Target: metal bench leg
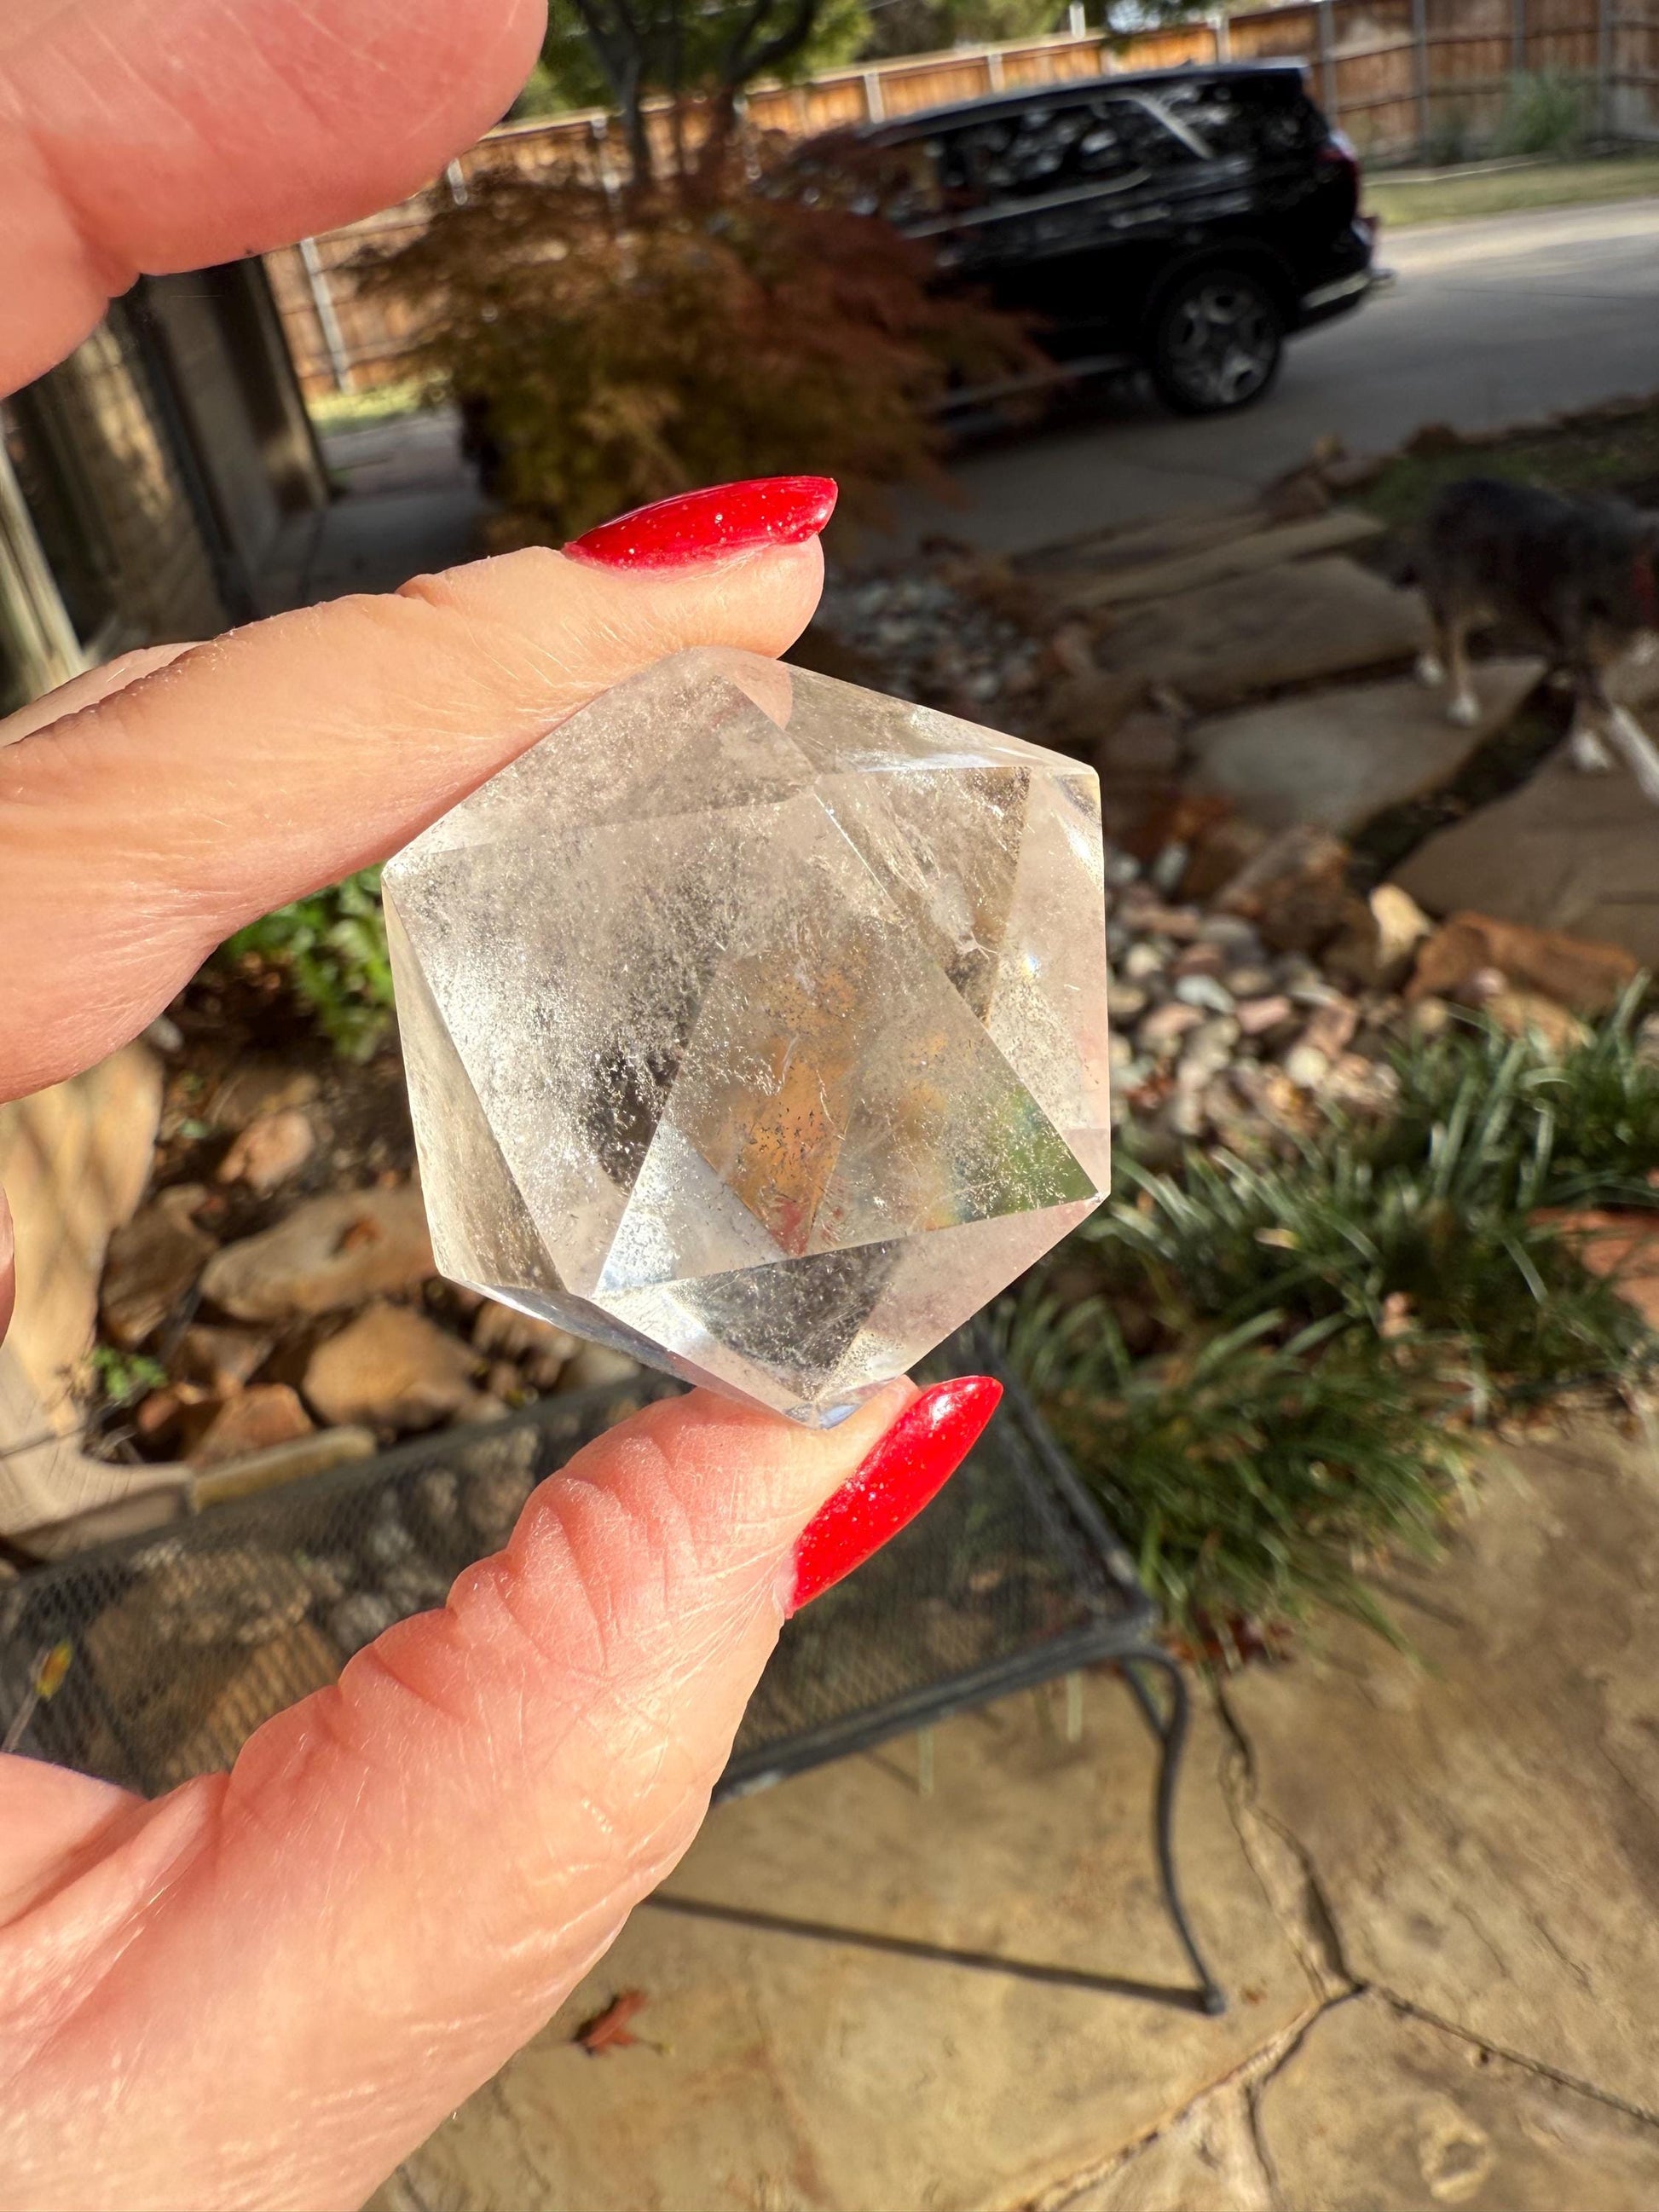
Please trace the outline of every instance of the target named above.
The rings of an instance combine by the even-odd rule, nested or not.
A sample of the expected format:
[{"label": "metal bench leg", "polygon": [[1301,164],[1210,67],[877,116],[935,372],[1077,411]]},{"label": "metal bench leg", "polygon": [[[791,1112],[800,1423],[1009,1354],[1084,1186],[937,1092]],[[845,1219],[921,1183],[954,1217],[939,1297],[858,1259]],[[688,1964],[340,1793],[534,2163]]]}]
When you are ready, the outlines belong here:
[{"label": "metal bench leg", "polygon": [[[1164,1651],[1144,1646],[1120,1656],[1117,1662],[1160,1748],[1153,1838],[1168,1913],[1198,1979],[1202,2008],[1206,2014],[1218,2016],[1226,2010],[1226,1996],[1211,1972],[1189,1923],[1179,1887],[1174,1856],[1173,1816],[1180,1771],[1189,1723],[1189,1700],[1186,1684],[1178,1664]],[[1144,1666],[1162,1672],[1171,1692],[1167,1719],[1139,1671]]]}]

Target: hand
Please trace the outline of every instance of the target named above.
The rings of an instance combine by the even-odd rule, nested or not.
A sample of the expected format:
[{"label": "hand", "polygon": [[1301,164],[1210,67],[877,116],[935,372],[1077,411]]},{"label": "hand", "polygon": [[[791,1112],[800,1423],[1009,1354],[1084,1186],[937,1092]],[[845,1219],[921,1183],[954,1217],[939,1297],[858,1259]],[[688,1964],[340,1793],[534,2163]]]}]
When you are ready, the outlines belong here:
[{"label": "hand", "polygon": [[[994,1402],[994,1385],[967,1383],[920,1399],[900,1383],[825,1437],[700,1394],[654,1407],[588,1450],[534,1495],[507,1551],[463,1575],[445,1609],[402,1623],[350,1662],[339,1682],[262,1728],[234,1766],[153,1802],[24,1758],[0,1760],[0,2202],[25,2208],[351,2206],[543,2022],[690,1843],[784,1613],[889,1534],[962,1458]],[[667,653],[700,641],[781,652],[811,617],[822,569],[811,540],[643,572],[531,551],[98,669],[0,727],[0,1098],[72,1073],[138,1030],[236,926],[395,848],[600,689]],[[137,269],[184,269],[342,221],[409,191],[506,107],[540,36],[535,0],[10,0],[0,36],[0,373],[35,374],[77,340]],[[0,1204],[0,1328],[10,1306],[9,1231]]]}]

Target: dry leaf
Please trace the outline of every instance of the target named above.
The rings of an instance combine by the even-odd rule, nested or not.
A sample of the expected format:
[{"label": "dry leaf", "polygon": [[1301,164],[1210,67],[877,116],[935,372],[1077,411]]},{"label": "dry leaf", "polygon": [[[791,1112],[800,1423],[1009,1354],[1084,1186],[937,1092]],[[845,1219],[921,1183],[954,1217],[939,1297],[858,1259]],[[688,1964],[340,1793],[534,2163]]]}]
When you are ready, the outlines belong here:
[{"label": "dry leaf", "polygon": [[623,1990],[608,2005],[578,2027],[574,2039],[588,2055],[599,2055],[607,2051],[631,2047],[641,2040],[629,2031],[628,2024],[647,2002],[645,1992],[636,1990]]}]

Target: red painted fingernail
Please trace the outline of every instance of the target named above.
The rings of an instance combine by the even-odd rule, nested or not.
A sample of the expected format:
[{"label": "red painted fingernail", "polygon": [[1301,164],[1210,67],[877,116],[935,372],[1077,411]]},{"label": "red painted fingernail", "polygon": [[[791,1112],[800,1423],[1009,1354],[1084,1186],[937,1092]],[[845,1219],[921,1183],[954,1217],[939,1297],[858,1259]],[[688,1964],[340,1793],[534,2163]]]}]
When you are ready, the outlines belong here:
[{"label": "red painted fingernail", "polygon": [[724,559],[769,547],[799,544],[820,532],[831,517],[838,495],[835,480],[813,475],[759,478],[684,494],[635,510],[599,526],[564,546],[566,555],[588,562],[625,569],[659,570]]},{"label": "red painted fingernail", "polygon": [[852,1477],[821,1509],[805,1529],[794,1553],[794,1583],[788,1611],[793,1614],[862,1564],[918,1514],[957,1470],[984,1430],[1003,1395],[1000,1382],[981,1375],[941,1382],[919,1395]]}]

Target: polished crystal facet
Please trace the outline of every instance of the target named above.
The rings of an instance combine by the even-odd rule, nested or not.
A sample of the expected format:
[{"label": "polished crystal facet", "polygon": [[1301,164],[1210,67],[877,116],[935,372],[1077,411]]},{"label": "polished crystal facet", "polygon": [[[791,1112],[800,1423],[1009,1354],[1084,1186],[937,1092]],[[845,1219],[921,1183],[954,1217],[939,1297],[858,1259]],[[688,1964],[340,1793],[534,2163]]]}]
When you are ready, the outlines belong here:
[{"label": "polished crystal facet", "polygon": [[439,1267],[453,1279],[672,1372],[823,1425],[915,1362],[1089,1212],[1106,1189],[1109,1164],[1107,1003],[1097,784],[1076,762],[935,712],[729,649],[696,649],[667,659],[602,696],[430,828],[385,870],[386,911],[422,1181]]}]

